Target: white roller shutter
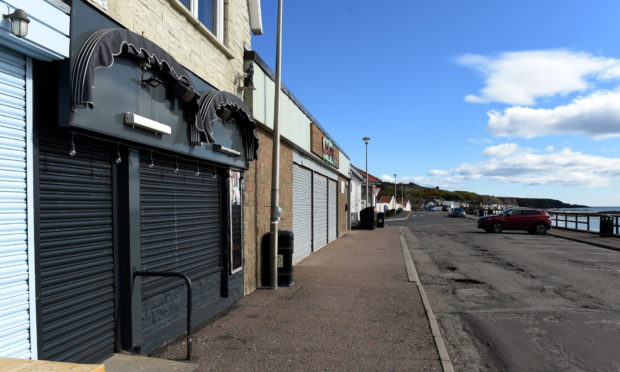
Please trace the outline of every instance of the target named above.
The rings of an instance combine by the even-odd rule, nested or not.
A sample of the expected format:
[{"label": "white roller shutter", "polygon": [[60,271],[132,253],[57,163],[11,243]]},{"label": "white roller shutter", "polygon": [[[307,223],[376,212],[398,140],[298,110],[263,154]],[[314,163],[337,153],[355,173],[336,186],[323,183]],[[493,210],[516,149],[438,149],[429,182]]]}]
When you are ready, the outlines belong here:
[{"label": "white roller shutter", "polygon": [[313,249],[317,250],[327,244],[327,210],[328,212],[327,203],[327,178],[314,172],[313,181]]},{"label": "white roller shutter", "polygon": [[294,247],[293,262],[298,261],[310,254],[312,250],[312,174],[311,170],[302,167],[294,163],[293,174],[293,221]]},{"label": "white roller shutter", "polygon": [[330,179],[328,181],[328,241],[331,242],[337,238],[337,188],[338,182]]},{"label": "white roller shutter", "polygon": [[26,85],[26,58],[0,48],[0,233],[2,237],[0,241],[0,357],[31,358],[30,337],[30,291],[29,280],[27,198],[27,134]]}]

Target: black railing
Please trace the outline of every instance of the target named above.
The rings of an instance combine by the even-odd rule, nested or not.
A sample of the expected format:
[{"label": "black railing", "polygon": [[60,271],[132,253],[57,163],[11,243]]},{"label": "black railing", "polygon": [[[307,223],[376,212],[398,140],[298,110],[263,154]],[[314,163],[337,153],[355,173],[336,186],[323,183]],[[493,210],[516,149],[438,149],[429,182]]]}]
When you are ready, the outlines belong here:
[{"label": "black railing", "polygon": [[144,271],[135,271],[133,274],[134,278],[138,276],[147,277],[147,276],[170,277],[177,277],[182,279],[185,281],[187,289],[187,315],[186,321],[187,337],[186,346],[187,354],[186,358],[188,361],[191,360],[192,352],[192,339],[191,335],[192,313],[192,304],[193,300],[192,295],[192,284],[190,278],[186,275],[180,273],[174,272],[166,272]]},{"label": "black railing", "polygon": [[548,212],[552,219],[554,227],[562,229],[582,231],[598,233],[600,232],[601,216],[613,217],[613,235],[620,235],[620,226],[619,221],[620,215],[614,214],[593,213],[563,212],[558,212],[548,211]]}]

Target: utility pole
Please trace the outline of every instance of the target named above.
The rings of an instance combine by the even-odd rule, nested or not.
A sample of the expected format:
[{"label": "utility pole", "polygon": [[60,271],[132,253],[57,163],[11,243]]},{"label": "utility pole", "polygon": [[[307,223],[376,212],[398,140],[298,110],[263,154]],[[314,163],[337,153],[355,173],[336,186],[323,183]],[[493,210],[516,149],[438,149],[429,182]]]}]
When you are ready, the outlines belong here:
[{"label": "utility pole", "polygon": [[277,30],[276,51],[275,84],[274,114],[273,133],[272,166],[272,192],[271,197],[272,201],[271,212],[270,245],[270,259],[271,289],[278,289],[277,275],[278,224],[280,216],[279,199],[279,179],[280,137],[279,124],[280,112],[279,108],[281,88],[281,58],[282,36],[282,0],[278,0]]}]

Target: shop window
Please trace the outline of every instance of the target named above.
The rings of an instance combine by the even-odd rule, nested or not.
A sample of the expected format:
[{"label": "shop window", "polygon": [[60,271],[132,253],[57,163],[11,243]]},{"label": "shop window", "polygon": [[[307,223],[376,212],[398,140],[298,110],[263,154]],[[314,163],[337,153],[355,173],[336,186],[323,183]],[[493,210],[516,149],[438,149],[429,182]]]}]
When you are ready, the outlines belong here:
[{"label": "shop window", "polygon": [[230,249],[231,273],[234,273],[242,269],[243,261],[243,247],[242,243],[243,239],[243,231],[242,227],[243,221],[241,187],[241,172],[230,170],[230,222],[231,240]]},{"label": "shop window", "polygon": [[223,41],[224,0],[179,0],[192,14],[195,17],[209,30],[216,36],[218,40]]}]

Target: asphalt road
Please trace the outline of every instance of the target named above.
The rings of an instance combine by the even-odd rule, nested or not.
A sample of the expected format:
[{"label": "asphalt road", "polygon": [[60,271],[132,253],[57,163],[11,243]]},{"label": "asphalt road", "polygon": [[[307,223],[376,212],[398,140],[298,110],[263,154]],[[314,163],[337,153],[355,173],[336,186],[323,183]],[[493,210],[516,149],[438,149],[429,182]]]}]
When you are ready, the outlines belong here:
[{"label": "asphalt road", "polygon": [[445,212],[414,212],[408,221],[387,221],[391,225],[407,226],[412,233],[408,238],[420,243],[410,247],[421,280],[437,317],[455,369],[463,371],[620,371],[620,253],[548,236],[531,235],[525,232],[504,232],[500,234],[490,234],[476,228],[475,220],[464,218],[449,218]]}]

